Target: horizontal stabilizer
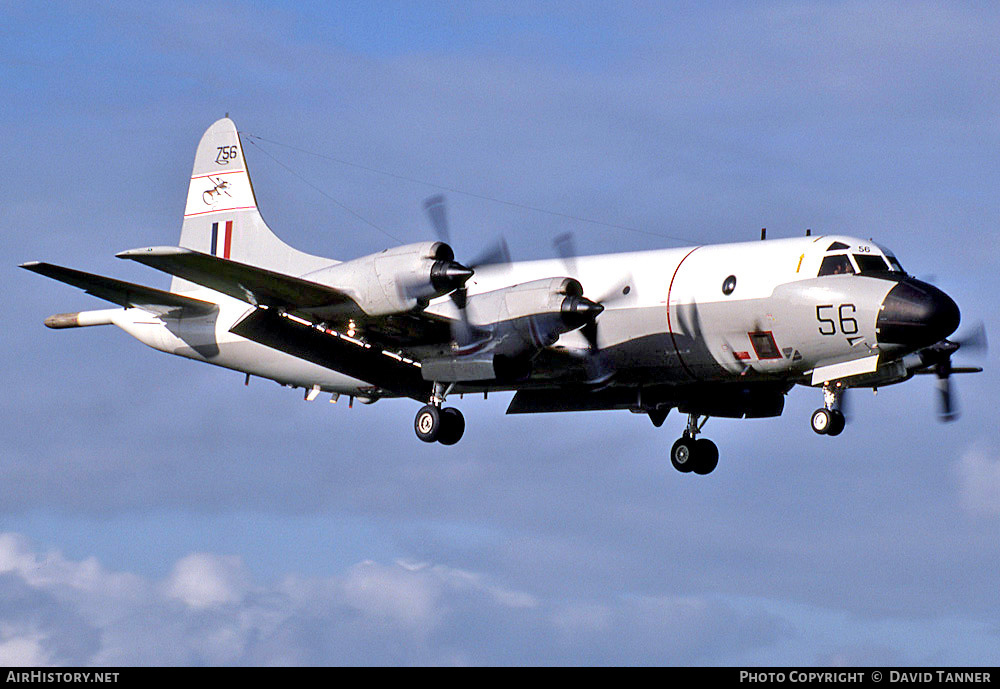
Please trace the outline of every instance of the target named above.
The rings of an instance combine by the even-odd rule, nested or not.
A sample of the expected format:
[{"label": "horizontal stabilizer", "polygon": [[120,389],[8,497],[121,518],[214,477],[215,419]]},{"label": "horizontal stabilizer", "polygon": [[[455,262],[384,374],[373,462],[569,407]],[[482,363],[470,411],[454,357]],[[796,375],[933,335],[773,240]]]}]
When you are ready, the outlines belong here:
[{"label": "horizontal stabilizer", "polygon": [[30,262],[21,265],[20,267],[82,289],[94,296],[127,308],[137,307],[161,315],[179,310],[183,310],[198,314],[209,314],[218,308],[216,304],[153,288],[43,262]]},{"label": "horizontal stabilizer", "polygon": [[344,292],[328,286],[265,269],[180,247],[150,247],[117,253],[118,258],[134,260],[159,270],[257,306],[282,307],[299,312],[362,313],[356,303]]}]

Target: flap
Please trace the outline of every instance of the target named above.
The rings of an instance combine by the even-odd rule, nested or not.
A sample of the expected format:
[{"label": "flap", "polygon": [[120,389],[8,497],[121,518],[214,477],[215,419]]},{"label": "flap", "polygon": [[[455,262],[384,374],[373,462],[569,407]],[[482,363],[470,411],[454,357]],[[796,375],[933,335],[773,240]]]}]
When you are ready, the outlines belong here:
[{"label": "flap", "polygon": [[385,353],[379,348],[337,335],[295,317],[281,314],[274,309],[257,308],[230,329],[234,334],[364,381],[396,395],[409,397],[424,402],[430,397],[431,384],[423,379],[416,363],[404,361],[397,355]]}]

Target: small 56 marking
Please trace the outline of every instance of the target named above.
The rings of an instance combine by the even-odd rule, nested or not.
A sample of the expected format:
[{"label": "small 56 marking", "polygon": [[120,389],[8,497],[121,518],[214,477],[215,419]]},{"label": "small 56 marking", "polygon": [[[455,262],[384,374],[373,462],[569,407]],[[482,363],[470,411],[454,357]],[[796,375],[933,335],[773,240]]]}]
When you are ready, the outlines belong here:
[{"label": "small 56 marking", "polygon": [[233,145],[231,146],[223,146],[217,147],[218,154],[215,162],[220,165],[227,165],[231,160],[235,160],[237,157],[237,146]]},{"label": "small 56 marking", "polygon": [[[858,324],[855,318],[856,308],[853,303],[845,303],[837,306],[830,304],[816,306],[816,314],[817,320],[820,324],[818,330],[821,335],[832,336],[837,334],[839,324],[839,332],[845,335],[853,335],[859,332]],[[833,317],[834,313],[829,313],[829,317],[824,317],[824,310],[832,311],[836,308],[837,321]]]}]

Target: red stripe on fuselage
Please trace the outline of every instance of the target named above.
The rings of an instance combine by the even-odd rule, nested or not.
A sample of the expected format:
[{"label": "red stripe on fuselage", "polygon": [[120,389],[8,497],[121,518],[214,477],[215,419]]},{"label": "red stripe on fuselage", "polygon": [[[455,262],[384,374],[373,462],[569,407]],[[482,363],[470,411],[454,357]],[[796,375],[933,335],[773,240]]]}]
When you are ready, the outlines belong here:
[{"label": "red stripe on fuselage", "polygon": [[225,226],[224,253],[223,257],[226,259],[230,258],[232,234],[233,221],[226,221]]},{"label": "red stripe on fuselage", "polygon": [[671,294],[675,279],[683,262],[695,251],[701,247],[695,247],[686,254],[677,265],[674,271],[668,288],[667,303],[667,321],[668,329],[675,352],[677,354],[678,360],[685,372],[692,378],[697,378],[687,366],[683,360],[681,353],[677,345],[672,326],[671,315]]}]

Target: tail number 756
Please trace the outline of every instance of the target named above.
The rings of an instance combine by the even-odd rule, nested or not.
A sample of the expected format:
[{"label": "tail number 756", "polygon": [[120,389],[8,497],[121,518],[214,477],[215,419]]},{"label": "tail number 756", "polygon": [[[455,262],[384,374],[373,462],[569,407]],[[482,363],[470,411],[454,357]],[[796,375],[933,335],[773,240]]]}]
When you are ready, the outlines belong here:
[{"label": "tail number 756", "polygon": [[831,304],[816,306],[816,315],[819,326],[818,330],[821,335],[832,336],[839,332],[845,335],[857,334],[859,330],[858,324],[855,318],[856,308],[853,303],[845,303],[836,306]]}]

